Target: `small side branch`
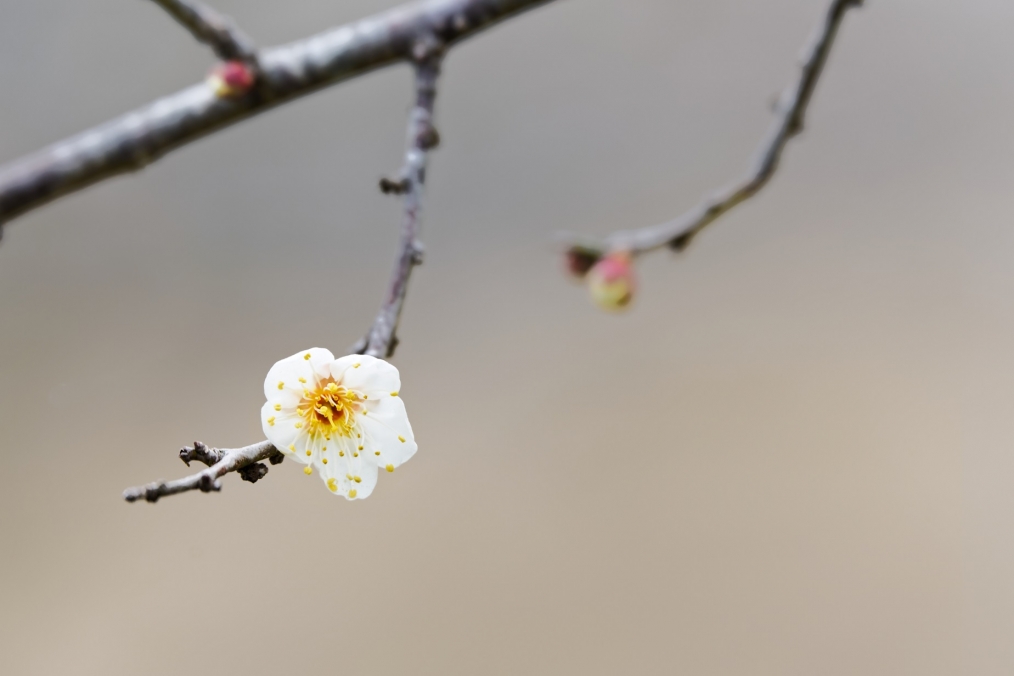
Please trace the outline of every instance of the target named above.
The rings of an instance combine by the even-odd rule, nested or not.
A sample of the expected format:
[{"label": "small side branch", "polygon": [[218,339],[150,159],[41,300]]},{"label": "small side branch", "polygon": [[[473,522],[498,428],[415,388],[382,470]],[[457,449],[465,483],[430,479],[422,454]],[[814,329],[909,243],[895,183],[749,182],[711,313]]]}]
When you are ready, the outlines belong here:
[{"label": "small side branch", "polygon": [[433,37],[418,41],[413,51],[413,63],[415,71],[415,103],[409,117],[406,154],[403,166],[396,179],[381,178],[380,189],[386,193],[403,195],[404,212],[398,256],[385,300],[368,335],[353,350],[381,358],[391,357],[398,343],[396,333],[412,269],[422,263],[423,247],[419,239],[424,184],[429,151],[439,145],[439,135],[433,122],[434,107],[444,45]]},{"label": "small side branch", "polygon": [[208,45],[222,61],[239,60],[256,67],[256,49],[251,39],[240,30],[231,18],[221,14],[200,2],[189,0],[153,0],[189,31],[198,41]]},{"label": "small side branch", "polygon": [[181,449],[180,458],[189,466],[191,462],[198,461],[208,465],[207,469],[184,478],[173,481],[158,481],[125,490],[123,496],[129,503],[142,499],[154,503],[161,497],[193,490],[208,492],[221,490],[220,478],[230,472],[239,472],[245,481],[255,482],[267,474],[267,467],[259,461],[267,459],[273,464],[279,464],[284,457],[269,441],[264,441],[238,449],[218,449],[210,448],[199,442],[195,442],[194,446]]},{"label": "small side branch", "polygon": [[821,23],[804,53],[799,78],[782,93],[777,106],[777,117],[760,147],[756,159],[746,176],[739,182],[718,192],[675,220],[659,225],[637,230],[617,232],[606,238],[604,251],[626,250],[634,254],[641,254],[664,247],[679,251],[687,247],[695,236],[733,207],[751,197],[766,185],[776,170],[787,142],[802,131],[807,108],[832,46],[841,21],[848,9],[862,5],[862,0],[832,0]]}]

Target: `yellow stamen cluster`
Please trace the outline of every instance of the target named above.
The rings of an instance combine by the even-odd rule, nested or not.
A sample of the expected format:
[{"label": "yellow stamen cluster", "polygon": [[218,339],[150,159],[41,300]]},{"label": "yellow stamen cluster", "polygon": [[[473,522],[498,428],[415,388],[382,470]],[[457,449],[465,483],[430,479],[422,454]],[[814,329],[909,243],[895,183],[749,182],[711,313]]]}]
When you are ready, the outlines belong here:
[{"label": "yellow stamen cluster", "polygon": [[[302,417],[307,427],[308,434],[312,437],[320,436],[329,439],[335,434],[345,437],[351,437],[355,426],[354,416],[363,410],[359,401],[360,397],[357,393],[340,386],[330,380],[320,382],[313,390],[304,389],[302,398],[296,412]],[[297,423],[297,427],[302,427],[302,423]]]}]

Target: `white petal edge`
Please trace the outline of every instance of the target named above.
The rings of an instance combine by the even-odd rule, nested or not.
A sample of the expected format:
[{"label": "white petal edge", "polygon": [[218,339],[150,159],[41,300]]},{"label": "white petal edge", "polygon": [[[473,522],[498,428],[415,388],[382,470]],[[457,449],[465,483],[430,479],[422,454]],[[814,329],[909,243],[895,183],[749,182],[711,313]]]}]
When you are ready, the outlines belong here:
[{"label": "white petal edge", "polygon": [[295,406],[302,394],[304,386],[315,383],[320,379],[330,375],[331,365],[334,361],[333,353],[323,348],[309,348],[277,362],[269,370],[264,383],[264,391],[266,399],[282,403],[283,407]]},{"label": "white petal edge", "polygon": [[401,384],[399,370],[387,361],[366,355],[348,355],[334,361],[331,366],[331,373],[336,382],[345,387],[378,398],[382,393],[387,396],[392,392],[399,392]]},{"label": "white petal edge", "polygon": [[[418,449],[404,404],[400,398],[392,398],[381,406],[377,406],[366,415],[357,417],[364,434],[364,445],[368,461],[385,468],[391,464],[395,469],[408,461]],[[375,454],[379,449],[380,455]]]}]

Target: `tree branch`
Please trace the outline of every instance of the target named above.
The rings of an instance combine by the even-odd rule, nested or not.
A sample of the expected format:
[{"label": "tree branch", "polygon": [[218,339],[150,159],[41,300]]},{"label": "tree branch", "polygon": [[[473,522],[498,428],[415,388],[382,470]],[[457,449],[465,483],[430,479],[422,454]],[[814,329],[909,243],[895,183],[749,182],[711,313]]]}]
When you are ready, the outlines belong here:
[{"label": "tree branch", "polygon": [[[509,14],[551,0],[429,0],[408,5],[365,21],[283,48],[268,50],[262,57],[263,89],[277,100],[251,96],[236,100],[208,100],[208,93],[195,87],[1,170],[0,168],[0,215],[21,213],[48,200],[116,172],[137,168],[156,156],[150,148],[163,152],[213,130],[307,91],[400,59],[411,60],[415,69],[415,103],[409,118],[405,162],[397,178],[380,180],[381,191],[403,195],[404,210],[399,251],[388,293],[370,331],[352,350],[382,358],[391,357],[397,343],[396,331],[411,272],[421,262],[420,221],[428,153],[440,140],[432,121],[441,60],[452,43]],[[806,109],[844,14],[863,0],[832,0],[826,15],[804,56],[800,78],[781,95],[776,118],[749,173],[741,182],[716,195],[676,221],[651,228],[615,233],[606,240],[604,248],[579,246],[572,249],[583,271],[608,250],[642,253],[666,246],[681,250],[701,230],[731,208],[759,191],[776,171],[785,144],[802,130]],[[276,464],[284,458],[270,442],[264,441],[239,449],[211,449],[200,443],[179,452],[184,462],[201,461],[209,467],[196,474],[171,482],[161,481],[125,490],[124,499],[154,502],[163,496],[198,489],[204,492],[221,490],[220,477],[237,470],[245,480],[255,482],[267,474],[264,458]],[[33,178],[37,186],[55,185],[60,192],[33,195],[18,203],[10,186],[31,185]],[[66,157],[78,164],[60,164]]]},{"label": "tree branch", "polygon": [[385,359],[392,356],[397,345],[396,332],[407,289],[409,278],[414,267],[422,263],[423,247],[419,239],[423,193],[428,152],[439,144],[439,135],[433,123],[433,113],[444,46],[433,38],[420,41],[415,50],[415,103],[409,117],[405,162],[396,180],[381,178],[380,187],[383,192],[403,195],[404,211],[398,257],[393,271],[388,293],[369,333],[353,351]]},{"label": "tree branch", "polygon": [[[802,131],[806,110],[831,48],[841,21],[848,9],[862,5],[862,0],[832,0],[822,21],[804,52],[799,79],[784,91],[777,105],[777,115],[758,151],[756,159],[745,177],[737,183],[718,192],[675,220],[659,225],[636,230],[616,232],[607,238],[599,255],[609,251],[626,250],[636,255],[664,247],[679,251],[687,247],[693,238],[711,223],[738,204],[750,198],[766,185],[777,169],[783,150],[789,140]],[[589,247],[583,244],[579,248],[585,252]]]},{"label": "tree branch", "polygon": [[256,68],[256,48],[248,36],[239,29],[231,18],[221,14],[200,2],[185,0],[153,0],[167,12],[178,22],[189,30],[198,41],[208,45],[222,61],[241,60]]},{"label": "tree branch", "polygon": [[193,447],[186,447],[180,450],[180,458],[189,466],[191,461],[199,461],[206,464],[208,468],[190,476],[170,482],[158,481],[142,486],[127,489],[122,496],[130,503],[142,499],[154,503],[161,497],[198,489],[204,492],[221,491],[220,478],[226,474],[235,471],[240,472],[245,481],[255,482],[267,473],[267,467],[258,462],[267,459],[273,464],[279,464],[285,457],[268,441],[263,441],[256,444],[237,449],[212,449],[197,441]]},{"label": "tree branch", "polygon": [[413,59],[412,51],[421,36],[431,35],[450,46],[517,13],[553,0],[417,0],[377,15],[285,46],[263,50],[259,55],[259,86],[242,96],[231,98],[219,97],[206,83],[198,84],[0,168],[0,224],[52,200],[118,174],[138,170],[172,150],[236,122],[319,89],[400,61]]}]

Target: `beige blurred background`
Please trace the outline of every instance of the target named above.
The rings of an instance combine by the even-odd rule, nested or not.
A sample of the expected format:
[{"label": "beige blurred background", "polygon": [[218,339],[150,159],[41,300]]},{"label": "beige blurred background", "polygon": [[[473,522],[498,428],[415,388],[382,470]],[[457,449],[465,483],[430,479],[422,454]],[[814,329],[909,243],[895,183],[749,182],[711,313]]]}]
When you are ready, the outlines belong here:
[{"label": "beige blurred background", "polygon": [[[185,442],[237,445],[259,440],[262,378],[273,361],[314,344],[340,352],[365,331],[381,298],[397,240],[398,203],[376,192],[375,179],[399,165],[409,93],[408,69],[392,68],[311,96],[178,151],[138,175],[113,180],[12,222],[0,249],[0,669],[7,674],[883,674],[1010,674],[1014,669],[1014,229],[1013,4],[1007,0],[874,0],[847,17],[802,136],[769,189],[722,221],[680,257],[661,253],[643,262],[639,298],[626,316],[604,316],[561,274],[551,236],[564,229],[598,234],[668,220],[741,173],[770,120],[769,102],[795,74],[795,59],[826,3],[816,0],[565,0],[517,18],[455,50],[447,64],[437,112],[445,142],[432,161],[426,219],[427,262],[413,279],[396,361],[421,451],[362,503],[346,504],[287,462],[254,487],[228,476],[223,492],[127,506],[119,496],[125,486],[186,473],[175,452]],[[6,161],[201,79],[212,59],[151,3],[137,0],[3,0],[0,27],[0,158]],[[264,45],[289,41],[397,4],[394,0],[215,0]]]}]

